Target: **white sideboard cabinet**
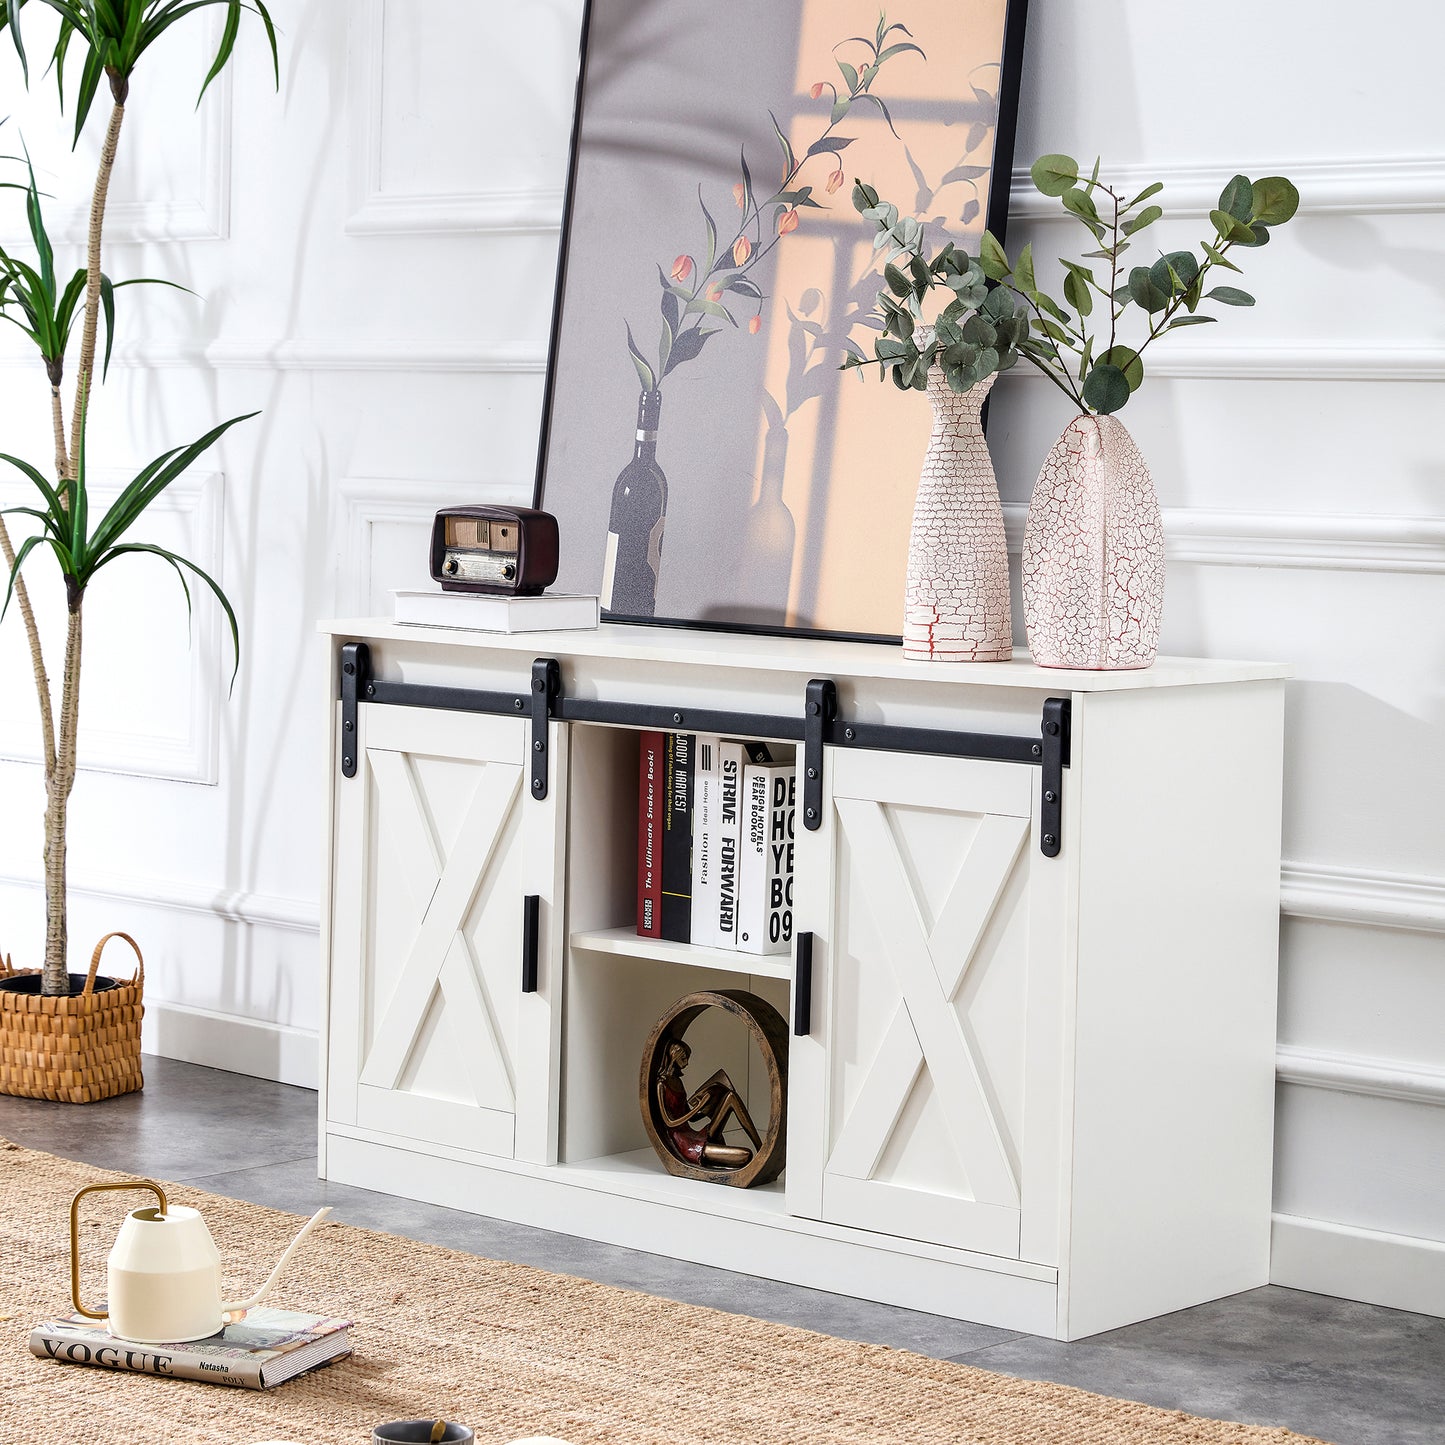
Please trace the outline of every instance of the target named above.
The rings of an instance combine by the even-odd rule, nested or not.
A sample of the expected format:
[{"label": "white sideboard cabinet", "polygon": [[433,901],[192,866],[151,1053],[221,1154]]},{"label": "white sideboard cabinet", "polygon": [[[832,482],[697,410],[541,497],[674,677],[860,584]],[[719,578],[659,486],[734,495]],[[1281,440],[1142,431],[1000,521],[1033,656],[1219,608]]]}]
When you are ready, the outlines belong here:
[{"label": "white sideboard cabinet", "polygon": [[[1066,1340],[1266,1283],[1269,1279],[1284,668],[1261,664],[1167,659],[1140,673],[1073,673],[1012,664],[919,664],[882,645],[629,627],[511,636],[405,627],[374,619],[328,623],[330,751],[320,1172],[329,1179],[747,1273]],[[799,794],[792,953],[768,958],[635,936],[638,733],[649,727],[762,739],[798,761]],[[641,1050],[656,1020],[684,993],[742,987],[771,1001],[790,1023],[786,1171],[772,1184],[746,1191],[670,1176],[649,1147],[637,1103]],[[721,1065],[765,1114],[766,1073],[745,1032],[714,1010],[689,1032],[700,1077]]]}]

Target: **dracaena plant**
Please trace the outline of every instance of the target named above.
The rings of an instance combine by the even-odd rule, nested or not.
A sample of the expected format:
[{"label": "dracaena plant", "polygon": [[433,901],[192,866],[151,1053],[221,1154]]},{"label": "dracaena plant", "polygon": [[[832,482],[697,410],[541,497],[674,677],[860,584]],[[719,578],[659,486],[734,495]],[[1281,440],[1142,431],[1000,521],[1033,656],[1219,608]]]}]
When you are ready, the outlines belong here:
[{"label": "dracaena plant", "polygon": [[[1293,218],[1300,202],[1296,186],[1280,175],[1253,180],[1237,174],[1226,185],[1209,217],[1215,230],[1193,250],[1162,251],[1150,264],[1124,265],[1123,258],[1144,231],[1165,216],[1153,199],[1164,187],[1156,181],[1131,198],[1100,181],[1098,160],[1084,179],[1074,158],[1054,153],[1036,160],[1030,173],[1038,191],[1055,199],[1088,230],[1098,246],[1076,261],[1062,258],[1064,306],[1038,287],[1031,245],[1026,244],[1011,262],[1003,245],[986,230],[978,258],[985,274],[1018,297],[1032,313],[1032,334],[1019,344],[1022,353],[1084,413],[1110,414],[1121,409],[1143,382],[1145,349],[1169,332],[1218,320],[1203,305],[1254,306],[1253,296],[1233,285],[1215,283],[1218,272],[1240,273],[1239,251],[1266,245],[1272,228]],[[1144,317],[1125,342],[1123,323],[1140,312]]]},{"label": "dracaena plant", "polygon": [[[91,197],[83,267],[62,284],[32,172],[23,189],[33,256],[0,252],[0,312],[29,338],[47,375],[54,450],[54,482],[28,461],[4,456],[37,489],[40,506],[13,509],[40,526],[17,551],[0,513],[0,554],[6,563],[5,611],[14,603],[25,631],[39,708],[46,797],[44,844],[46,923],[42,992],[50,996],[69,993],[66,876],[67,816],[77,763],[84,601],[97,572],[121,557],[150,554],[176,569],[189,607],[188,571],[217,596],[230,624],[233,647],[239,644],[235,613],[217,583],[186,558],[128,535],[147,509],[218,437],[245,417],[232,418],[188,445],[167,450],[138,473],[93,528],[87,482],[86,423],[101,317],[106,318],[106,360],[114,328],[114,291],[127,282],[112,285],[102,267],[103,232],[110,181],[136,71],[162,36],[194,14],[222,12],[218,47],[200,86],[200,95],[230,62],[244,13],[256,15],[264,29],[277,82],[280,68],[274,26],[263,0],[0,0],[0,40],[8,35],[29,85],[35,22],[48,10],[56,27],[50,56],[62,107],[72,112],[72,144],[78,141],[104,80],[112,102]],[[58,710],[51,691],[43,643],[21,572],[37,551],[55,560],[66,590],[67,621]],[[66,425],[62,383],[77,326],[80,333],[74,368],[70,425]]]},{"label": "dracaena plant", "polygon": [[[882,199],[873,187],[856,180],[851,198],[856,210],[875,225],[874,252],[884,254],[884,289],[879,291],[871,324],[883,333],[875,340],[873,361],[851,349],[841,369],[879,365],[880,381],[886,373],[900,390],[925,390],[930,369],[937,364],[951,389],[963,393],[989,376],[1016,365],[1019,348],[1028,334],[1028,318],[1016,315],[1013,296],[1004,287],[991,287],[980,263],[948,241],[935,255],[928,252],[925,226],[914,217],[901,215],[896,205]],[[925,302],[935,290],[949,297],[928,326]]]}]

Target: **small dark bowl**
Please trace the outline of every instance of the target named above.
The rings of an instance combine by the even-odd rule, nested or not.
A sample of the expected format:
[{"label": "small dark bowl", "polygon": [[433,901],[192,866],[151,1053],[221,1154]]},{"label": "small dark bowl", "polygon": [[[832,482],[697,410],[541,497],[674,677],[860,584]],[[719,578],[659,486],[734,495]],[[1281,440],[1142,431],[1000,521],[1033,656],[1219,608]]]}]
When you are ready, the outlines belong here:
[{"label": "small dark bowl", "polygon": [[[376,1426],[372,1438],[374,1445],[388,1445],[392,1442],[418,1442],[423,1445],[430,1441],[435,1418],[396,1421]],[[468,1427],[448,1421],[442,1439],[448,1445],[463,1445],[474,1440],[474,1432]]]},{"label": "small dark bowl", "polygon": [[[0,991],[28,995],[37,995],[41,993],[42,976],[37,973],[9,979],[0,979]],[[92,992],[97,994],[114,989],[119,986],[117,979],[96,975]],[[72,996],[80,995],[85,985],[86,975],[71,972],[68,976]]]}]

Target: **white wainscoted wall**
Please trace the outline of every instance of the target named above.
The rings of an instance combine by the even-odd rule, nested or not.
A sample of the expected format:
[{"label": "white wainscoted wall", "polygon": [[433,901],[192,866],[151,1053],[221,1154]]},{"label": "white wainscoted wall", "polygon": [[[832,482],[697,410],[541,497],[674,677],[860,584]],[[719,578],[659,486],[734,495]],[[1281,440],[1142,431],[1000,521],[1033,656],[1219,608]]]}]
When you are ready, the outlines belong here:
[{"label": "white wainscoted wall", "polygon": [[[175,493],[150,530],[219,570],[242,616],[246,659],[232,691],[217,610],[202,602],[188,627],[174,579],[156,562],[104,577],[90,599],[85,748],[71,844],[75,951],[111,927],[134,932],[148,948],[148,1047],[160,1053],[303,1084],[314,1082],[321,796],[318,617],[386,609],[386,588],[418,581],[428,515],[445,500],[526,499],[532,481],[580,0],[537,0],[511,7],[458,0],[275,0],[283,54],[279,99],[256,28],[244,27],[235,73],[193,114],[204,35],[167,42],[186,83],[137,74],[111,210],[112,272],[181,279],[203,298],[123,292],[116,367],[93,416],[92,456],[106,484],[222,417],[259,408]],[[1065,149],[1128,183],[1162,178],[1172,221],[1160,241],[1193,241],[1221,184],[1235,170],[1292,175],[1305,198],[1299,219],[1247,263],[1260,306],[1161,348],[1126,418],[1156,474],[1171,544],[1166,650],[1293,660],[1284,852],[1275,1279],[1285,1284],[1445,1314],[1445,627],[1445,453],[1439,429],[1445,373],[1445,139],[1435,59],[1445,45],[1445,10],[1408,0],[1385,26],[1330,0],[1302,24],[1291,7],[1219,0],[1202,27],[1162,18],[1146,0],[1033,0],[1019,128],[1019,157]],[[17,626],[6,620],[0,646],[0,942],[22,962],[39,948],[39,788]],[[1015,540],[1038,462],[1067,417],[1057,393],[1020,372],[1000,383],[991,436]],[[20,100],[13,60],[0,45],[0,93],[62,203],[85,186],[93,138],[74,161],[57,141],[51,91]],[[44,378],[0,337],[0,448],[47,458]],[[1031,239],[1040,257],[1073,253],[1082,234],[1017,179],[1011,242]]]}]

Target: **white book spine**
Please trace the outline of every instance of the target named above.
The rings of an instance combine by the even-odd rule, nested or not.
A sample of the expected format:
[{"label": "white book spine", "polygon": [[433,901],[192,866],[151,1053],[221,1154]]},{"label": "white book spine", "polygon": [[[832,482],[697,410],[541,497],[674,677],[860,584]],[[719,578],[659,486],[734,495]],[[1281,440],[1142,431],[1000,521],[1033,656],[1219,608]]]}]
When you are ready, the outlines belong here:
[{"label": "white book spine", "polygon": [[794,765],[751,765],[746,766],[744,780],[745,808],[738,916],[738,949],[755,954],[786,954],[791,948],[793,932],[793,884],[796,771]]},{"label": "white book spine", "polygon": [[695,746],[693,841],[693,882],[691,940],[694,944],[713,947],[726,946],[718,930],[718,916],[721,899],[718,867],[720,811],[721,807],[720,738],[716,735],[697,735]]},{"label": "white book spine", "polygon": [[719,745],[717,896],[714,947],[735,949],[737,934],[738,871],[742,820],[742,779],[745,756],[743,744],[733,741],[724,741]]}]

